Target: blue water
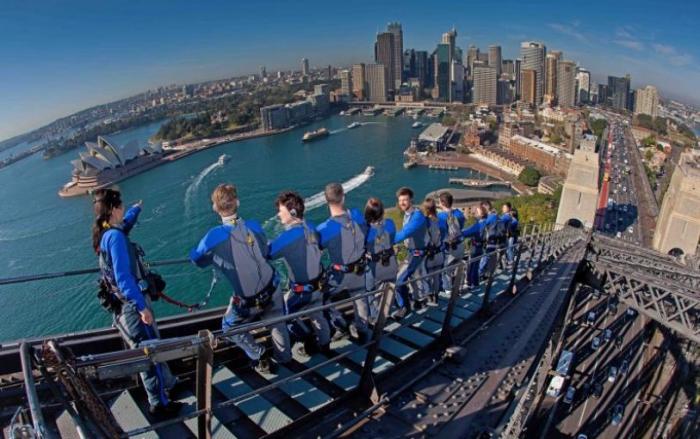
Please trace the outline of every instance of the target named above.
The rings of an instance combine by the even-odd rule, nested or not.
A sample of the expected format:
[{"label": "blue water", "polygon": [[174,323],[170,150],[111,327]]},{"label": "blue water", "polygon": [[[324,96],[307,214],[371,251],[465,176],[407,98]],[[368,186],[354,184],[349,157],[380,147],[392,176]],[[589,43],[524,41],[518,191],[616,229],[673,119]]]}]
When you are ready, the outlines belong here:
[{"label": "blue water", "polygon": [[[435,171],[424,168],[404,169],[402,152],[417,131],[411,128],[413,120],[406,117],[334,117],[280,135],[221,145],[134,177],[119,184],[126,202],[144,200],[144,211],[131,236],[145,248],[148,260],[184,258],[205,232],[219,220],[211,210],[209,193],[220,182],[232,182],[238,186],[242,217],[256,219],[264,223],[270,235],[275,234],[273,199],[283,189],[294,189],[307,198],[318,193],[330,181],[362,183],[347,195],[348,205],[362,208],[368,196],[378,196],[389,206],[394,204],[394,193],[402,185],[411,186],[420,198],[432,190],[448,186],[448,177],[477,177],[469,171]],[[96,258],[90,246],[91,203],[88,197],[61,199],[56,192],[69,178],[72,161],[78,154],[74,151],[50,160],[44,160],[37,154],[0,171],[0,278],[96,266]],[[0,340],[76,331],[109,325],[109,317],[99,306],[95,297],[96,274],[0,287]],[[182,300],[197,301],[207,290],[211,277],[210,272],[187,265],[160,269],[168,282],[169,294]],[[143,142],[158,130],[159,122],[109,136],[120,144],[136,138]],[[306,145],[300,142],[303,132],[323,126],[333,133],[327,138]],[[223,305],[229,299],[227,285],[221,281],[209,306]],[[326,206],[320,206],[309,211],[307,217],[317,223],[327,216]],[[158,302],[154,307],[159,316],[179,313],[179,309]],[[375,175],[363,183],[359,175],[369,165],[375,166]],[[222,166],[216,165],[218,157],[225,152],[232,158]],[[344,127],[355,120],[368,123],[350,131]]]}]

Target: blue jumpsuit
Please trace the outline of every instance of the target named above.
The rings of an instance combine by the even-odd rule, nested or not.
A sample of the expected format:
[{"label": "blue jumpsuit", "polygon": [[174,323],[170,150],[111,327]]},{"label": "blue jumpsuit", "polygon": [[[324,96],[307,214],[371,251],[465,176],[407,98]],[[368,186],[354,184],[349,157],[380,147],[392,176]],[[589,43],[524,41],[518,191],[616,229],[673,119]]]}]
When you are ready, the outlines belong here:
[{"label": "blue jumpsuit", "polygon": [[[402,230],[397,233],[395,238],[396,242],[406,241],[406,245],[408,252],[408,256],[398,274],[396,292],[396,303],[399,308],[405,308],[410,309],[409,292],[409,288],[408,283],[410,279],[425,276],[426,272],[425,261],[425,250],[428,242],[427,229],[427,219],[420,210],[413,206],[404,215],[404,224]],[[416,287],[414,291],[414,300],[423,300],[428,288],[424,280],[416,281]]]},{"label": "blue jumpsuit", "polygon": [[[312,281],[318,281],[323,273],[321,262],[321,251],[318,245],[319,237],[313,226],[308,222],[304,223],[300,222],[285,226],[285,230],[275,239],[270,244],[270,259],[281,259],[287,268],[290,289],[284,295],[285,313],[290,314],[311,306],[319,306],[322,302],[322,291],[312,285]],[[308,315],[320,346],[327,345],[330,341],[330,331],[328,322],[321,310]]]},{"label": "blue jumpsuit", "polygon": [[482,218],[462,232],[462,236],[466,239],[471,239],[471,248],[470,253],[471,261],[468,268],[467,281],[469,287],[477,287],[479,284],[479,274],[480,260],[474,260],[483,254],[483,242],[482,237],[485,224],[485,218]]},{"label": "blue jumpsuit", "polygon": [[[104,232],[100,242],[100,265],[104,276],[122,302],[121,312],[113,317],[113,325],[119,330],[120,334],[130,348],[145,346],[149,340],[159,339],[159,333],[155,320],[151,325],[147,325],[142,322],[139,312],[149,308],[152,312],[150,298],[140,289],[135,268],[137,263],[136,258],[132,245],[129,241],[128,234],[135,224],[141,211],[140,207],[136,206],[131,208],[125,213],[121,227],[117,228],[111,228]],[[147,371],[140,373],[151,406],[164,405],[169,404],[168,393],[176,382],[166,363],[156,363]]]},{"label": "blue jumpsuit", "polygon": [[502,214],[501,219],[506,222],[508,234],[507,241],[506,253],[507,261],[512,264],[514,257],[514,247],[516,242],[516,238],[517,230],[519,224],[518,220],[509,213],[504,213],[506,214]]},{"label": "blue jumpsuit", "polygon": [[[222,329],[227,330],[258,319],[263,320],[284,315],[283,297],[278,277],[268,259],[269,246],[262,227],[255,221],[244,220],[235,217],[224,219],[224,223],[211,229],[202,239],[196,248],[190,252],[190,259],[199,267],[205,267],[213,264],[229,281],[233,290],[229,305],[222,319]],[[278,323],[270,327],[276,360],[281,363],[289,362],[292,358],[288,331],[284,323]],[[256,342],[252,334],[246,332],[229,337],[233,342],[243,350],[251,360],[259,360],[266,349]],[[256,302],[256,297],[268,299],[263,302]]]},{"label": "blue jumpsuit", "polygon": [[[343,267],[360,262],[364,263],[365,249],[365,243],[367,228],[363,215],[356,209],[350,209],[340,215],[329,218],[316,228],[320,236],[320,247],[327,250],[330,262],[329,269],[329,298],[346,291],[352,296],[365,291],[365,273],[346,272]],[[370,315],[368,298],[364,297],[353,302],[354,310],[354,324],[358,331],[368,335],[369,331],[368,323]],[[330,312],[333,321],[339,322],[339,315],[333,307]]]},{"label": "blue jumpsuit", "polygon": [[[464,227],[465,219],[464,215],[460,209],[452,209],[451,212],[442,211],[438,213],[438,218],[446,225],[447,229],[445,241],[445,267],[457,264],[464,258],[464,239],[460,233]],[[459,236],[451,240],[449,234],[449,221],[451,221],[450,214],[456,220],[460,232]],[[442,286],[443,290],[451,289],[454,271],[449,271],[444,273],[442,280]]]},{"label": "blue jumpsuit", "polygon": [[[370,224],[367,236],[366,248],[369,261],[366,276],[366,291],[372,291],[377,290],[383,283],[388,282],[395,283],[397,278],[398,268],[398,262],[393,247],[395,243],[396,228],[394,222],[390,219],[384,219],[378,222]],[[376,319],[378,315],[378,300],[381,296],[373,296],[370,300],[370,312],[372,319]]]}]

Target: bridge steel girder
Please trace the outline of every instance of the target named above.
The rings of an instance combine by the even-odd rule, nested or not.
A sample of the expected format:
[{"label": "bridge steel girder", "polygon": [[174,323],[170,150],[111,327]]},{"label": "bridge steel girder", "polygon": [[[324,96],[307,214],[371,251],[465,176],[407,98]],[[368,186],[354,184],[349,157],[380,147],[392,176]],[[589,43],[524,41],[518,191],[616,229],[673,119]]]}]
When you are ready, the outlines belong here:
[{"label": "bridge steel girder", "polygon": [[619,300],[650,318],[673,330],[696,343],[700,343],[700,296],[694,288],[666,279],[661,279],[643,269],[634,270],[629,266],[620,265],[611,261],[601,260],[591,262],[595,269],[604,276],[603,289],[606,293],[618,296]]}]

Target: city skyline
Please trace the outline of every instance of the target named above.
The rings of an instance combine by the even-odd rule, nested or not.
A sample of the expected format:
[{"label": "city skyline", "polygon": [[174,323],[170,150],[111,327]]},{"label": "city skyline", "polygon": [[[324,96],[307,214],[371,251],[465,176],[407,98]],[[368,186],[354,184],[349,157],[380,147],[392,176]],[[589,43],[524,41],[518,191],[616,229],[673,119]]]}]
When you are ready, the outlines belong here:
[{"label": "city skyline", "polygon": [[[700,18],[699,6],[681,3],[646,15],[640,1],[630,10],[620,3],[613,6],[593,1],[585,11],[572,10],[569,6],[545,2],[527,5],[510,2],[494,11],[483,5],[449,5],[423,10],[399,7],[399,3],[372,4],[347,12],[339,24],[325,8],[310,6],[289,21],[289,6],[281,5],[265,9],[264,17],[257,6],[214,4],[195,10],[181,2],[152,2],[135,10],[121,4],[92,5],[73,1],[72,6],[50,3],[38,11],[20,3],[10,2],[0,7],[0,41],[4,42],[0,52],[7,64],[0,73],[0,93],[4,104],[0,109],[0,140],[20,134],[82,109],[120,99],[161,85],[204,81],[257,72],[262,64],[270,71],[299,69],[301,58],[308,58],[312,67],[330,64],[348,66],[355,62],[371,62],[376,34],[394,20],[403,26],[404,49],[433,50],[440,41],[440,36],[454,26],[459,32],[456,43],[465,52],[472,43],[485,52],[492,43],[503,47],[502,59],[516,59],[522,41],[542,41],[549,50],[563,50],[564,57],[591,71],[591,82],[604,83],[607,76],[632,75],[632,88],[655,85],[661,96],[700,105],[700,94],[694,86],[700,81],[700,63],[691,30]],[[532,11],[547,11],[547,16],[533,17]],[[284,35],[284,47],[274,45]]]}]

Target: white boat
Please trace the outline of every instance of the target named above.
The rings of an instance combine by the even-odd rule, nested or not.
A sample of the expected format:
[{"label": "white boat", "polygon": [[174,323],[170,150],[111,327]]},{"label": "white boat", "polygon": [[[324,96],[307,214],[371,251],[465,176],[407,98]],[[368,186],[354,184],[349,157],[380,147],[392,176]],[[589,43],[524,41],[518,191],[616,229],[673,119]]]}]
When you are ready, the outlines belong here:
[{"label": "white boat", "polygon": [[354,122],[350,124],[346,127],[349,129],[357,128],[358,127],[362,125],[358,122]]},{"label": "white boat", "polygon": [[346,115],[345,114],[345,111],[340,111],[339,115],[342,116]]},{"label": "white boat", "polygon": [[363,172],[363,174],[370,176],[373,176],[375,172],[375,168],[372,166],[368,166]]},{"label": "white boat", "polygon": [[422,127],[422,123],[418,121],[417,121],[412,124],[412,128],[418,128]]},{"label": "white boat", "polygon": [[219,166],[223,166],[230,158],[231,157],[226,154],[223,154],[219,156],[217,163]]}]

